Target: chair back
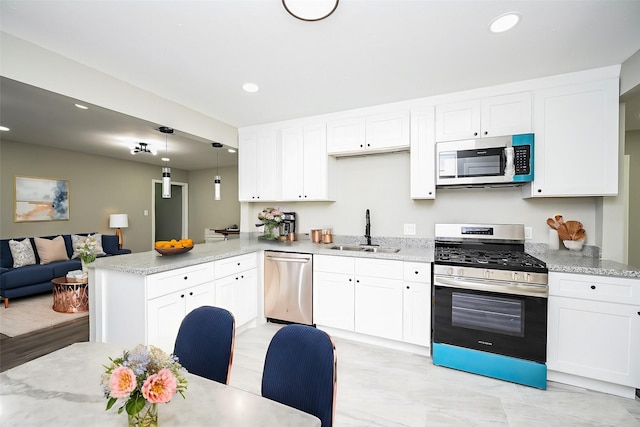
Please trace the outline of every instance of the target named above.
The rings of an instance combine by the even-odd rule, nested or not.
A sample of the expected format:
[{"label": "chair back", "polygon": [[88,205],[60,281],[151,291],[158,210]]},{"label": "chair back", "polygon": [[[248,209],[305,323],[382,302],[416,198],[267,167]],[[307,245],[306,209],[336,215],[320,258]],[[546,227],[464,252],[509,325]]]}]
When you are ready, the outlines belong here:
[{"label": "chair back", "polygon": [[335,401],[337,381],[337,362],[335,346],[331,338],[327,333],[311,326],[294,324],[283,327],[273,336],[267,351],[262,379],[262,392],[263,396],[311,414],[319,418],[322,423],[322,427],[332,427],[335,408]]},{"label": "chair back", "polygon": [[180,363],[190,373],[216,381],[224,384],[228,384],[233,355],[235,330],[235,321],[233,315],[226,309],[210,306],[202,306],[188,313],[181,323],[175,343],[174,352]]}]

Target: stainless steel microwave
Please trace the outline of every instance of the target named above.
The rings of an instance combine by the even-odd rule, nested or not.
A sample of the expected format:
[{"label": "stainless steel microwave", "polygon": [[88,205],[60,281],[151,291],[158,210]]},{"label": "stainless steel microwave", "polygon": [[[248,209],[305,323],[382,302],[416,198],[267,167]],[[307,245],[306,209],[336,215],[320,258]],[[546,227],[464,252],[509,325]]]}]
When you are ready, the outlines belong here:
[{"label": "stainless steel microwave", "polygon": [[502,184],[518,184],[532,181],[534,174],[534,134],[522,134],[510,136],[485,138],[437,143],[436,148],[437,170],[436,185],[440,187],[451,186],[482,186]]}]

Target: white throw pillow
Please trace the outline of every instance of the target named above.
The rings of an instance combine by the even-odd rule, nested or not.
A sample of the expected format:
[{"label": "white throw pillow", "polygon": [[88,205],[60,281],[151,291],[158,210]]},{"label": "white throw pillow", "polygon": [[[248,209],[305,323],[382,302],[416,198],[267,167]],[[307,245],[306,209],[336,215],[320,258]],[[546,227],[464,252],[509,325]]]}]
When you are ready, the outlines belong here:
[{"label": "white throw pillow", "polygon": [[[80,254],[77,248],[83,244],[85,240],[89,236],[71,234],[71,238],[73,250],[72,259],[78,258]],[[106,255],[102,246],[102,235],[97,233],[90,236],[96,240],[96,245],[93,252],[97,255]]]},{"label": "white throw pillow", "polygon": [[24,266],[28,265],[32,265],[36,263],[35,255],[30,241],[28,238],[26,238],[20,241],[12,240],[9,241],[9,245],[12,256],[14,261],[13,266],[15,268]]},{"label": "white throw pillow", "polygon": [[35,237],[34,240],[40,261],[40,264],[47,264],[56,261],[69,260],[67,253],[64,239],[62,236],[58,236],[52,239]]}]

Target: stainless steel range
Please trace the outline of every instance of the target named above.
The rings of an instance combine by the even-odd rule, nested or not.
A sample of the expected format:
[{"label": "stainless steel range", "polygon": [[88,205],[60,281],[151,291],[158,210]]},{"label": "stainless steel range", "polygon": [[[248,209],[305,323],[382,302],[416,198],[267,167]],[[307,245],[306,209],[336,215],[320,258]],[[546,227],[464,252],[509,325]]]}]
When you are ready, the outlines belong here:
[{"label": "stainless steel range", "polygon": [[546,358],[548,281],[546,263],[524,252],[524,226],[519,224],[488,225],[484,224],[435,224],[435,248],[433,274],[432,355],[434,364],[501,379],[546,390]]}]

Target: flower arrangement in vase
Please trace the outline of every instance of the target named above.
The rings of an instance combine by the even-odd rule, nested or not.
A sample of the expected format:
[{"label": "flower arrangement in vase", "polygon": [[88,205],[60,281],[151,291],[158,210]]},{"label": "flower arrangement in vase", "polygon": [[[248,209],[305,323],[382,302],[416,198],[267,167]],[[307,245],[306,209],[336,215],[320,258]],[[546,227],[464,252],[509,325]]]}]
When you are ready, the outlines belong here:
[{"label": "flower arrangement in vase", "polygon": [[88,236],[75,248],[78,253],[82,263],[82,267],[83,271],[87,271],[86,265],[91,263],[95,261],[98,252],[97,245],[97,240],[92,236]]},{"label": "flower arrangement in vase", "polygon": [[263,209],[258,215],[258,219],[263,223],[255,225],[259,227],[264,225],[264,234],[260,238],[268,240],[276,240],[275,232],[275,228],[281,224],[283,220],[282,212],[277,208],[270,207]]},{"label": "flower arrangement in vase", "polygon": [[101,383],[105,397],[108,399],[106,410],[110,409],[119,399],[126,399],[125,403],[118,409],[118,414],[124,411],[128,414],[129,426],[141,427],[158,426],[158,416],[157,403],[168,403],[177,392],[183,396],[188,384],[184,375],[186,371],[179,363],[175,356],[167,354],[157,347],[139,345],[130,352],[125,351],[122,356],[115,359],[110,358],[111,363],[105,366],[105,372],[102,376]]}]

